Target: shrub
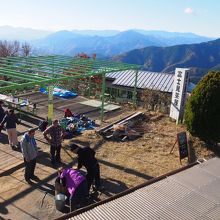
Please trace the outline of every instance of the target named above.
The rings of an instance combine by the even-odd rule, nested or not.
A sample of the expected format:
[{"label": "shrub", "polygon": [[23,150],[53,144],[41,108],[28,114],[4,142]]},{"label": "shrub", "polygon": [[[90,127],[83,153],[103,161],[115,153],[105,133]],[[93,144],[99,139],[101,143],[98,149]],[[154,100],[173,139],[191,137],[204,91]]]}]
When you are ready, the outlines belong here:
[{"label": "shrub", "polygon": [[[143,107],[150,110],[158,110],[163,112],[166,113],[168,112],[171,102],[171,99],[170,94],[168,94],[164,92],[159,91],[151,89],[146,89],[141,92],[140,99],[143,103]],[[167,108],[167,112],[165,111]]]},{"label": "shrub", "polygon": [[206,141],[212,141],[216,142],[220,141],[220,72],[211,71],[202,78],[193,91],[186,105],[185,118],[185,122],[190,133],[201,138]]}]

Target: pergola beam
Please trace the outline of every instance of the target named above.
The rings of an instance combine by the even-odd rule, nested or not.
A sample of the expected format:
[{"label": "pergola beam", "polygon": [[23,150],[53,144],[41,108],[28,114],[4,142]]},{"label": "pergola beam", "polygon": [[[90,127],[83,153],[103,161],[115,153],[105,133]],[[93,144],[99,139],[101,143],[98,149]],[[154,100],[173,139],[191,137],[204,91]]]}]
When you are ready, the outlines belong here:
[{"label": "pergola beam", "polygon": [[[0,80],[0,92],[5,92],[25,89],[28,88],[32,88],[36,86],[45,86],[52,85],[59,82],[64,81],[77,79],[84,78],[89,78],[92,76],[102,76],[103,81],[102,86],[102,106],[101,110],[102,114],[101,118],[103,121],[104,111],[104,103],[105,99],[104,96],[106,84],[105,83],[105,77],[107,73],[128,70],[133,70],[138,71],[139,67],[138,65],[128,64],[116,62],[109,60],[95,60],[91,58],[74,58],[66,56],[35,56],[31,57],[12,57],[0,58],[0,76],[4,76]],[[13,82],[13,78],[20,81],[20,83]],[[134,92],[134,101],[136,101],[136,92]],[[7,77],[12,81],[12,82],[8,81]]]},{"label": "pergola beam", "polygon": [[[28,61],[30,61],[30,59],[32,63],[29,62],[28,64],[24,62],[24,57],[22,60],[21,57],[16,57],[18,58],[13,57],[11,58],[7,58],[9,59],[3,58],[5,62],[13,60],[13,61],[20,62],[22,61],[22,65],[18,66],[14,66],[12,67],[21,70],[33,70],[34,66],[36,68],[35,71],[41,71],[46,74],[55,75],[61,75],[60,70],[62,70],[62,72],[68,73],[71,75],[77,75],[82,73],[75,71],[71,71],[72,66],[69,65],[65,67],[68,67],[69,69],[64,68],[64,66],[60,66],[61,65],[63,64],[59,64],[59,66],[57,66],[55,66],[55,64],[47,62],[41,63],[36,63],[36,60],[33,60],[33,62],[30,57]],[[10,64],[3,63],[5,64],[0,63],[0,66],[6,67],[10,66],[11,67],[13,66],[9,63]],[[84,69],[87,71],[88,71],[88,69]],[[58,71],[59,73],[54,73]],[[77,68],[79,68],[78,65]],[[52,72],[47,72],[50,71]],[[41,69],[38,69],[39,68]],[[57,69],[58,67],[58,70]]]}]

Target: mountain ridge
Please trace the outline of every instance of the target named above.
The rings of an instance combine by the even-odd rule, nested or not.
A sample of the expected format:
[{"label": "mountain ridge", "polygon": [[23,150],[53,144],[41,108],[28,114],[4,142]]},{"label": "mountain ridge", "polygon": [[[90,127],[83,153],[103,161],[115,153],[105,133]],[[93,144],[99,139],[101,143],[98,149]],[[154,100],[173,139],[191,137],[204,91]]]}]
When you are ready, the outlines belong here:
[{"label": "mountain ridge", "polygon": [[29,28],[22,28],[6,26],[0,26],[0,40],[11,40],[28,41],[35,49],[35,54],[49,54],[49,53],[74,56],[78,53],[84,52],[89,54],[96,53],[98,58],[103,57],[111,57],[118,54],[124,53],[131,50],[143,48],[149,46],[170,46],[185,43],[189,44],[207,41],[213,39],[204,36],[200,36],[193,33],[184,33],[163,31],[155,30],[156,31],[151,30],[133,29],[124,31],[110,30],[61,30],[57,32],[37,30]]},{"label": "mountain ridge", "polygon": [[[134,49],[138,49],[143,48],[149,46],[167,46],[174,44],[174,40],[167,37],[169,39],[160,38],[156,36],[145,35],[134,30],[129,30],[117,33],[116,35],[108,36],[103,37],[103,36],[94,35],[90,36],[85,34],[86,35],[81,35],[80,32],[75,33],[75,32],[63,30],[53,33],[42,39],[33,41],[32,44],[39,48],[43,48],[47,51],[52,52],[57,54],[68,55],[74,55],[81,52],[84,52],[89,54],[94,53],[99,54],[103,57],[109,57],[129,51]],[[178,33],[178,35],[182,36],[186,35],[187,36],[186,40],[184,37],[177,37],[175,41],[188,43],[201,41],[201,42],[210,40],[212,38],[203,37],[193,34],[185,33]],[[173,38],[174,33],[165,32],[161,31],[166,35],[171,35]],[[193,35],[193,39],[189,37]],[[53,48],[53,51],[50,49]]]},{"label": "mountain ridge", "polygon": [[149,71],[164,72],[172,72],[178,67],[190,68],[194,69],[194,73],[193,77],[195,81],[201,77],[201,75],[210,69],[220,67],[220,37],[219,39],[207,42],[196,44],[185,44],[167,47],[148,47],[140,49],[136,49],[128,52],[121,55],[116,56],[112,58],[113,60],[123,62],[137,64],[142,65],[144,69]]}]

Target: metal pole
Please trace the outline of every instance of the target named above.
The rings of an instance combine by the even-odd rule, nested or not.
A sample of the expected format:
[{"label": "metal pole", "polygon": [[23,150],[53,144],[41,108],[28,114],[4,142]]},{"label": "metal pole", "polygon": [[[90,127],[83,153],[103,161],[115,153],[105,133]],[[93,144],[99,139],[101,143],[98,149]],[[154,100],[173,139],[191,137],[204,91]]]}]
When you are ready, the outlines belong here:
[{"label": "metal pole", "polygon": [[[53,95],[54,85],[50,85],[47,87],[48,91],[48,120],[49,124],[52,124],[53,117],[54,111],[53,99]],[[54,72],[54,56],[52,57],[53,65],[53,74]]]},{"label": "metal pole", "polygon": [[49,124],[51,124],[53,119],[53,111],[54,113],[53,109],[54,111],[53,106],[53,92],[54,86],[51,85],[47,87],[48,91],[48,120]]},{"label": "metal pole", "polygon": [[89,94],[88,95],[90,99],[91,93],[91,76],[89,76]]},{"label": "metal pole", "polygon": [[104,116],[104,106],[105,98],[104,95],[105,97],[105,92],[106,82],[104,81],[106,81],[105,77],[105,73],[103,73],[102,76],[102,98],[101,113],[101,122],[103,122]]},{"label": "metal pole", "polygon": [[137,104],[137,86],[138,74],[138,70],[135,70],[135,80],[134,84],[133,97],[133,106],[136,106]]}]

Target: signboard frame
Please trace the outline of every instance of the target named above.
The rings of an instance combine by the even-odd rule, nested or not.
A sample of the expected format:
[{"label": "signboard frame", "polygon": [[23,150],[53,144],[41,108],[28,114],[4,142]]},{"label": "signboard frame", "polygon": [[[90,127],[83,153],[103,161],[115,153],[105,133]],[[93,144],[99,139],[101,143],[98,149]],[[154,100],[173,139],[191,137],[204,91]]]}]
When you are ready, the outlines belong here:
[{"label": "signboard frame", "polygon": [[170,117],[176,120],[177,124],[178,123],[180,119],[182,122],[183,118],[185,105],[187,90],[187,89],[189,78],[189,69],[183,68],[176,68],[174,77],[174,81],[173,88],[171,105],[170,112]]},{"label": "signboard frame", "polygon": [[180,163],[181,161],[181,160],[187,157],[189,161],[188,143],[187,136],[186,132],[179,132],[181,133],[177,133],[177,140],[179,152]]}]

